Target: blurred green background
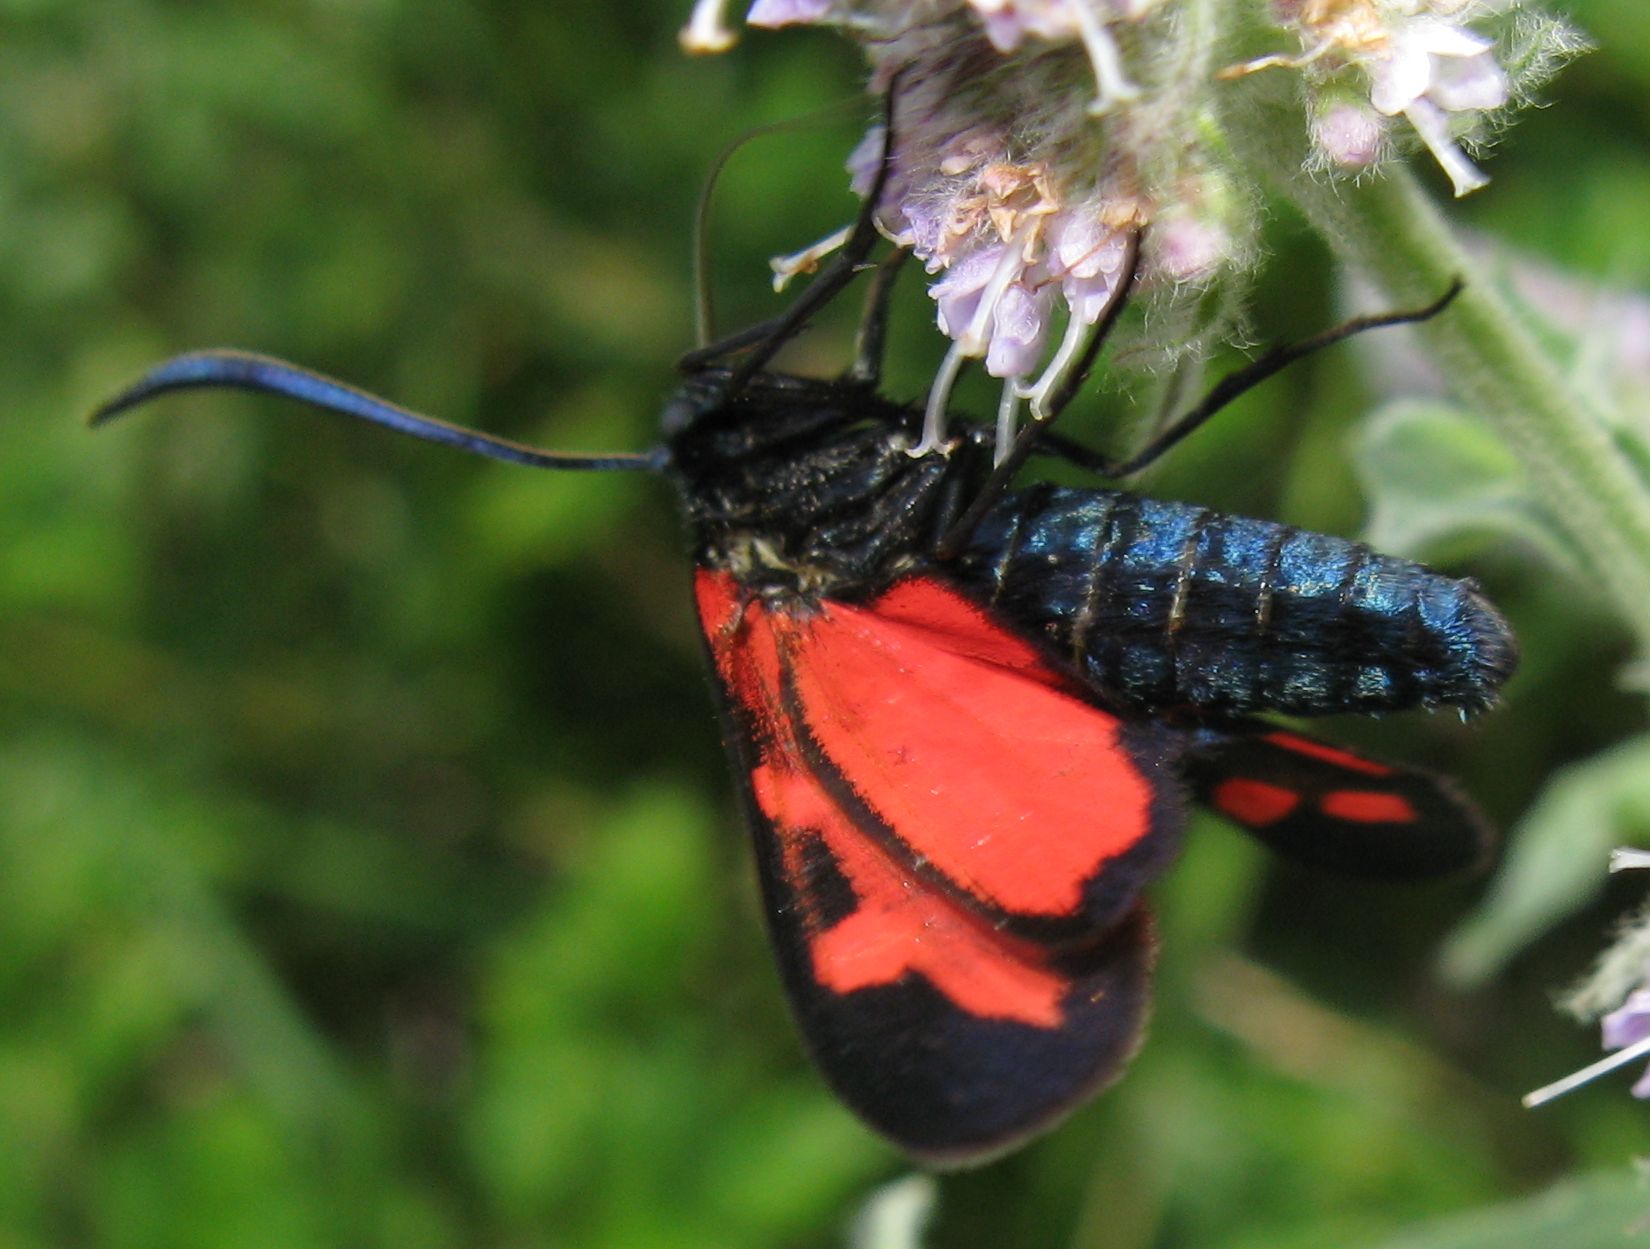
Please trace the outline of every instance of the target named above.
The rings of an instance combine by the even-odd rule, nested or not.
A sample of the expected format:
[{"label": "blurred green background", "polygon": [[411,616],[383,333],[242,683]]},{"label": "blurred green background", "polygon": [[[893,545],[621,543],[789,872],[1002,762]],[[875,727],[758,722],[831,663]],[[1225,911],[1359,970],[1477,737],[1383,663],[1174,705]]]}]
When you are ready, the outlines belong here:
[{"label": "blurred green background", "polygon": [[[0,1],[0,1179],[0,1247],[629,1246],[836,1246],[865,1195],[906,1168],[835,1105],[806,1064],[779,999],[690,616],[683,542],[666,485],[637,476],[550,476],[470,459],[244,396],[186,396],[92,438],[78,416],[147,363],[181,348],[231,344],[291,357],[443,417],[558,448],[641,449],[690,336],[689,217],[714,153],[749,127],[838,107],[814,126],[750,145],[720,187],[711,245],[725,325],[768,314],[765,259],[830,231],[853,211],[839,167],[866,118],[855,52],[827,33],[752,34],[728,57],[689,61],[675,47],[688,4],[460,0]],[[1286,866],[1211,820],[1155,892],[1164,943],[1153,1035],[1126,1080],[1045,1140],[996,1166],[943,1179],[930,1245],[1171,1249],[1617,1244],[1650,1197],[1633,1191],[1628,1158],[1650,1148],[1650,1113],[1616,1080],[1534,1115],[1516,1096],[1596,1056],[1594,1034],[1552,1014],[1550,994],[1578,975],[1644,883],[1625,879],[1470,992],[1437,981],[1436,947],[1485,887],[1382,888]],[[1573,12],[1602,48],[1569,70],[1495,153],[1492,187],[1454,210],[1463,222],[1584,278],[1638,290],[1650,280],[1650,31],[1639,0],[1574,0]],[[1466,730],[1443,716],[1344,726],[1346,737],[1455,772],[1502,824],[1514,821],[1550,772],[1640,727],[1641,700],[1617,689],[1627,644],[1585,592],[1514,545],[1475,540],[1431,554],[1484,580],[1518,625],[1528,659],[1505,708]],[[1291,371],[1196,439],[1148,484],[1157,492],[1355,535],[1364,519],[1348,448],[1374,398],[1348,349]],[[1264,337],[1310,333],[1339,315],[1334,265],[1295,219],[1274,214],[1252,317]],[[911,289],[892,386],[917,394],[940,350]],[[791,364],[825,371],[844,359],[841,333],[817,332]],[[1577,1171],[1603,1176],[1547,1199],[1530,1196]]]}]

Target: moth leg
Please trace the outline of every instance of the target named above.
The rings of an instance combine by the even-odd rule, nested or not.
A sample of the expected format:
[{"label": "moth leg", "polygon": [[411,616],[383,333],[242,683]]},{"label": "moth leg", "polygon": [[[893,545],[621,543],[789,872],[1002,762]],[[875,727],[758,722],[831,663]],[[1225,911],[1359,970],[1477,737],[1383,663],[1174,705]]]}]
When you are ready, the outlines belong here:
[{"label": "moth leg", "polygon": [[1116,459],[1045,429],[1038,431],[1037,449],[1057,456],[1108,479],[1126,477],[1144,469],[1200,427],[1237,398],[1302,358],[1363,332],[1384,327],[1422,322],[1440,314],[1464,288],[1458,277],[1439,298],[1422,308],[1355,318],[1303,340],[1274,347],[1255,360],[1219,379],[1197,404],[1168,423],[1133,455]]},{"label": "moth leg", "polygon": [[885,353],[890,301],[899,271],[910,254],[908,249],[901,248],[892,252],[879,263],[873,274],[871,287],[867,295],[866,308],[856,335],[854,360],[841,379],[845,383],[862,387],[873,392],[879,389]]}]

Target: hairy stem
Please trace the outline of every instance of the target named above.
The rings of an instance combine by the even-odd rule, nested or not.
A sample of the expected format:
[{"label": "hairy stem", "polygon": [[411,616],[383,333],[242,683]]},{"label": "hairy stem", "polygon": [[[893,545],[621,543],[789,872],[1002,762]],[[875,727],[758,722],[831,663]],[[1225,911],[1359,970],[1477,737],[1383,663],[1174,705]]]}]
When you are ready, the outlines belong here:
[{"label": "hairy stem", "polygon": [[1466,289],[1445,314],[1416,329],[1420,340],[1464,404],[1490,424],[1524,467],[1532,496],[1582,559],[1644,652],[1650,654],[1650,491],[1608,434],[1608,420],[1566,382],[1560,365],[1521,322],[1493,284],[1458,244],[1441,212],[1408,171],[1398,169],[1358,187],[1309,175],[1279,147],[1256,143],[1244,155],[1299,208],[1350,265],[1373,281],[1393,306],[1414,306],[1433,298],[1459,276]]}]

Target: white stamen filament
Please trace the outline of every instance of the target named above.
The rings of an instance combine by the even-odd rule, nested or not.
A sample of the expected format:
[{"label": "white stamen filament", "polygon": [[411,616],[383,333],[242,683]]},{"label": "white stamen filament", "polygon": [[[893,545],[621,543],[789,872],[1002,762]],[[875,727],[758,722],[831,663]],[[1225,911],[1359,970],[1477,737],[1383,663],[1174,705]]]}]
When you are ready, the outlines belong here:
[{"label": "white stamen filament", "polygon": [[1017,419],[1022,397],[1019,378],[1009,378],[1004,380],[998,404],[994,448],[994,465],[1002,463],[1007,457],[1014,440],[1017,428]]},{"label": "white stamen filament", "polygon": [[970,354],[963,349],[962,343],[956,342],[949,349],[931,386],[925,409],[923,432],[920,442],[908,451],[909,456],[917,458],[946,449],[947,443],[945,418],[951,392],[963,364]]},{"label": "white stamen filament", "polygon": [[1404,108],[1404,114],[1452,182],[1455,196],[1459,198],[1487,184],[1489,179],[1475,167],[1456,143],[1449,131],[1447,116],[1443,110],[1425,98],[1416,100]]},{"label": "white stamen filament", "polygon": [[1532,1109],[1551,1101],[1599,1077],[1645,1057],[1650,1057],[1650,1036],[1624,1048],[1560,1080],[1526,1094],[1521,1100],[1525,1108]]},{"label": "white stamen filament", "polygon": [[[1006,289],[1021,273],[1025,262],[1017,235],[1004,240],[1004,249],[981,295],[979,303],[968,324],[948,351],[931,387],[926,405],[922,439],[908,454],[916,457],[932,453],[947,446],[946,413],[952,388],[965,360],[986,356],[996,307]],[[1040,218],[1028,224],[1028,231],[1040,229]]]},{"label": "white stamen filament", "polygon": [[719,53],[731,48],[738,37],[724,22],[725,0],[696,0],[688,24],[679,32],[679,42],[683,50],[691,54]]},{"label": "white stamen filament", "polygon": [[793,278],[801,274],[814,272],[823,258],[845,245],[852,233],[852,226],[847,226],[790,255],[774,257],[769,262],[774,274],[773,285],[774,292],[783,292]]},{"label": "white stamen filament", "polygon": [[[958,337],[958,344],[968,356],[980,357],[986,355],[997,305],[1003,293],[1024,268],[1025,261],[1017,234],[1004,240],[1004,250],[982,294],[978,305],[963,334]],[[1034,221],[1030,228],[1038,228]]]},{"label": "white stamen filament", "polygon": [[1087,108],[1092,116],[1103,115],[1141,95],[1141,89],[1129,79],[1116,44],[1106,24],[1092,9],[1093,0],[1067,0],[1077,20],[1081,37],[1094,70],[1098,91],[1097,97]]},{"label": "white stamen filament", "polygon": [[1334,40],[1325,38],[1301,55],[1272,54],[1223,68],[1216,73],[1215,78],[1223,80],[1231,80],[1274,68],[1301,69],[1311,65],[1339,46]]},{"label": "white stamen filament", "polygon": [[1613,873],[1625,870],[1633,870],[1650,868],[1650,851],[1639,849],[1622,847],[1611,851],[1608,870]]},{"label": "white stamen filament", "polygon": [[1087,344],[1095,331],[1097,323],[1091,323],[1074,314],[1069,318],[1060,344],[1054,356],[1034,385],[1023,393],[1029,399],[1033,418],[1039,421],[1051,419],[1047,407],[1049,396],[1064,379],[1068,370]]}]

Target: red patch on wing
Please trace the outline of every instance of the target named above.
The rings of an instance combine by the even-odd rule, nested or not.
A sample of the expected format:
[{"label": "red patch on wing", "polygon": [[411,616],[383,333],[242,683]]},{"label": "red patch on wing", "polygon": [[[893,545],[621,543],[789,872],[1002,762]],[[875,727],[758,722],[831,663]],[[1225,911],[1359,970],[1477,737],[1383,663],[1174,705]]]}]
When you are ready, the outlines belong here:
[{"label": "red patch on wing", "polygon": [[1421,879],[1460,872],[1481,864],[1491,842],[1481,818],[1445,780],[1411,769],[1372,761],[1346,750],[1291,733],[1273,731],[1221,734],[1207,728],[1186,765],[1189,778],[1202,799],[1273,847],[1309,863],[1371,877],[1391,879]]},{"label": "red patch on wing", "polygon": [[1232,778],[1219,782],[1209,795],[1210,804],[1221,813],[1247,826],[1261,827],[1275,823],[1291,814],[1300,803],[1299,794],[1286,788],[1250,778]]},{"label": "red patch on wing", "polygon": [[[818,836],[854,892],[856,910],[832,923],[817,914],[808,915],[810,969],[819,985],[837,994],[898,982],[908,974],[920,975],[962,1010],[975,1017],[1008,1019],[1047,1029],[1062,1023],[1061,1001],[1068,981],[1047,968],[1039,950],[1006,940],[936,890],[902,871],[876,844],[857,831],[807,773],[764,764],[752,773],[752,788],[759,807],[780,833],[786,873],[794,881],[806,873],[798,839],[784,840],[783,830],[806,830]],[[809,896],[800,893],[797,904],[808,908]]]},{"label": "red patch on wing", "polygon": [[1120,1072],[1136,1048],[1146,1011],[1154,942],[1136,892],[1166,861],[1178,833],[1179,777],[1152,778],[1128,747],[1118,718],[1085,701],[1059,670],[956,593],[928,579],[910,578],[869,603],[770,601],[748,595],[729,574],[699,570],[695,596],[722,692],[730,747],[745,782],[772,937],[793,1011],[825,1076],[866,1121],[915,1155],[942,1164],[981,1159],[1041,1130]]},{"label": "red patch on wing", "polygon": [[1031,647],[995,626],[961,596],[932,582],[915,580],[866,607],[830,603],[793,633],[791,656],[804,727],[837,770],[905,847],[906,851],[981,905],[1008,915],[1065,918],[1081,911],[1085,883],[1149,833],[1154,788],[1119,742],[1120,720],[1079,699]]},{"label": "red patch on wing", "polygon": [[[1123,745],[1121,720],[1087,702],[1032,646],[998,626],[960,594],[928,578],[908,578],[866,605],[824,600],[815,607],[772,607],[761,598],[746,599],[730,574],[701,571],[695,588],[718,674],[763,739],[752,782],[758,804],[783,838],[788,827],[820,833],[860,899],[859,928],[881,923],[885,943],[898,944],[914,929],[910,911],[891,907],[880,873],[892,865],[900,888],[929,911],[922,923],[949,925],[948,909],[985,928],[980,938],[1008,946],[1004,925],[1059,920],[1090,941],[1125,912],[1136,884],[1096,903],[1087,890],[1111,862],[1152,835],[1157,787]],[[1025,1018],[1032,1010],[1022,1004],[986,1012]],[[977,954],[959,951],[956,965],[983,966]],[[938,971],[928,978],[942,988],[959,980]]]},{"label": "red patch on wing", "polygon": [[1285,732],[1273,732],[1265,735],[1264,739],[1279,747],[1318,760],[1369,776],[1384,777],[1394,775],[1394,769],[1364,757],[1313,739]]},{"label": "red patch on wing", "polygon": [[1418,815],[1412,803],[1401,794],[1354,790],[1336,790],[1323,795],[1319,804],[1324,814],[1332,818],[1366,824],[1399,824],[1416,822]]}]

